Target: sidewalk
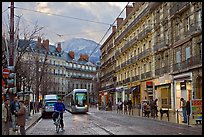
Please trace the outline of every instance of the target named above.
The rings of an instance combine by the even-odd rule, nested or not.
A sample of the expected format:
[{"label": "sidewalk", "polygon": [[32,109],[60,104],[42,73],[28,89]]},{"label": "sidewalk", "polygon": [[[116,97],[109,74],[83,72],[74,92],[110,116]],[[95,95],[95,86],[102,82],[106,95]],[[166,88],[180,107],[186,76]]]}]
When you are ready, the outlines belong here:
[{"label": "sidewalk", "polygon": [[[112,112],[118,113],[118,114],[131,116],[136,117],[143,117],[148,119],[152,119],[164,121],[169,122],[185,125],[193,127],[197,127],[202,128],[202,124],[196,124],[195,118],[194,120],[190,115],[189,125],[186,123],[182,123],[183,119],[182,114],[182,112],[177,112],[179,113],[175,112],[169,111],[169,119],[166,114],[163,114],[163,116],[161,120],[161,115],[159,111],[158,113],[158,117],[153,118],[153,116],[152,118],[150,114],[149,117],[144,117],[142,114],[141,110],[136,108],[134,108],[130,115],[121,111],[119,112],[116,111],[118,110],[113,109]],[[100,111],[106,111],[104,110],[99,110]],[[98,110],[96,107],[95,109],[97,109]],[[92,108],[94,108],[93,106]]]},{"label": "sidewalk", "polygon": [[[32,112],[31,112],[29,117],[26,119],[26,123],[25,128],[27,130],[41,118],[41,112],[34,113],[34,116]],[[13,131],[11,126],[10,125],[9,135],[20,135],[20,128],[19,130],[15,132]]]}]

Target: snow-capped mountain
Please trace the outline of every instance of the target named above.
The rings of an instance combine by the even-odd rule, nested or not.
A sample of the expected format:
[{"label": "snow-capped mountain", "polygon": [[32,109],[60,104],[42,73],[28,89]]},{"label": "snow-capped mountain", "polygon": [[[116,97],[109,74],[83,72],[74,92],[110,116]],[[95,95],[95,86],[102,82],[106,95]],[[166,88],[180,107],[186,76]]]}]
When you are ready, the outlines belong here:
[{"label": "snow-capped mountain", "polygon": [[62,44],[62,50],[66,52],[73,51],[75,52],[75,59],[78,59],[81,53],[82,54],[88,54],[89,57],[91,54],[91,58],[90,56],[89,61],[95,64],[96,64],[97,61],[100,61],[100,56],[101,54],[100,49],[100,45],[97,45],[99,44],[91,40],[89,40],[82,38],[72,38],[74,39],[67,40],[63,42],[62,42],[61,46]]}]

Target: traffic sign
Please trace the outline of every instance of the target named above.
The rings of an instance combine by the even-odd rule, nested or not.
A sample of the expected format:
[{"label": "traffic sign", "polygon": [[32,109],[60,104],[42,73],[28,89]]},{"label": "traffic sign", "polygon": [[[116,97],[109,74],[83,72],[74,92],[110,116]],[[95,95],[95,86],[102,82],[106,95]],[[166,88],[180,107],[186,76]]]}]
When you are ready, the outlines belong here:
[{"label": "traffic sign", "polygon": [[8,78],[10,73],[10,70],[8,68],[4,68],[3,71],[3,76],[4,78]]}]

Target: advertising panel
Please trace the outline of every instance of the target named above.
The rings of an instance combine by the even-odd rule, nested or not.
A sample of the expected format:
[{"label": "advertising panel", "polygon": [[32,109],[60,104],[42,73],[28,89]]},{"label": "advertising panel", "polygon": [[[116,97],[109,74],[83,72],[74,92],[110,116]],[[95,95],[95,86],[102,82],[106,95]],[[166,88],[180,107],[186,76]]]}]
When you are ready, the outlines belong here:
[{"label": "advertising panel", "polygon": [[196,99],[192,100],[192,110],[191,108],[192,112],[192,117],[196,122],[197,123],[199,122],[197,121],[202,121],[202,99]]}]

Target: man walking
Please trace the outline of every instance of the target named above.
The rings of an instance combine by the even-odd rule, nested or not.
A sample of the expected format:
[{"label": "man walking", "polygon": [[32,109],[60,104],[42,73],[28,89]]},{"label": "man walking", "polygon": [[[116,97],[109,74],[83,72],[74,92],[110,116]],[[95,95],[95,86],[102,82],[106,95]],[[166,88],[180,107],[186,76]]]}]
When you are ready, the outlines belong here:
[{"label": "man walking", "polygon": [[19,101],[18,103],[18,98],[17,95],[11,103],[10,106],[11,115],[13,116],[11,116],[12,120],[12,125],[13,131],[18,131],[16,123],[16,117],[15,113],[18,112],[19,108],[20,109]]},{"label": "man walking", "polygon": [[8,103],[9,105],[9,99],[5,99],[4,103],[2,105],[2,135],[9,135],[9,122],[10,118]]},{"label": "man walking", "polygon": [[183,98],[181,98],[180,101],[181,101],[181,105],[183,116],[183,121],[181,122],[186,123],[187,123],[187,115],[186,104],[187,104],[185,99]]}]

